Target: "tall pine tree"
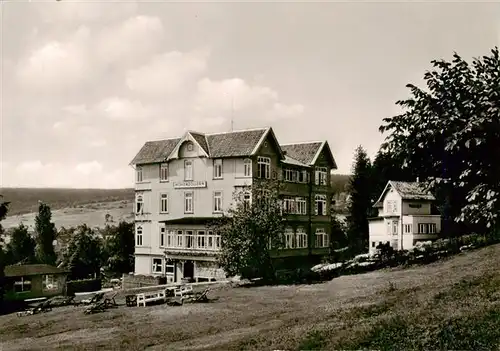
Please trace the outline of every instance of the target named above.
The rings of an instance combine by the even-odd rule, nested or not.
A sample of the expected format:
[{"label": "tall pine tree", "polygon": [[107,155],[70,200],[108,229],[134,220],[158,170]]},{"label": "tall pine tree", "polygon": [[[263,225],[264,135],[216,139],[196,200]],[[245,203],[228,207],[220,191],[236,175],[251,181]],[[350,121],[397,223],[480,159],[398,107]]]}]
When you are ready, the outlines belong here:
[{"label": "tall pine tree", "polygon": [[42,202],[39,202],[39,212],[35,219],[36,243],[36,257],[38,262],[55,266],[57,258],[54,248],[54,241],[56,238],[57,232],[54,223],[50,221],[52,216],[50,207],[46,204]]},{"label": "tall pine tree", "polygon": [[10,263],[14,264],[22,262],[24,264],[30,264],[35,262],[35,248],[36,244],[34,239],[30,235],[26,226],[21,223],[19,226],[10,231],[10,235],[11,239],[7,246],[7,256]]},{"label": "tall pine tree", "polygon": [[371,208],[371,194],[372,190],[371,177],[371,162],[366,152],[362,146],[358,146],[355,151],[355,155],[352,173],[348,186],[349,194],[347,223],[348,231],[348,239],[350,247],[356,252],[363,252],[368,249],[368,214]]}]

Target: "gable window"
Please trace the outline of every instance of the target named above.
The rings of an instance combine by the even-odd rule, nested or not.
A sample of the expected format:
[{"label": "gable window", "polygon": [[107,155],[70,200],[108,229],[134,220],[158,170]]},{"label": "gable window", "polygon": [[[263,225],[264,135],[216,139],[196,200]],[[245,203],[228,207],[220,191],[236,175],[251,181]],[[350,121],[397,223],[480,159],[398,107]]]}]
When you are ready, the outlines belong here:
[{"label": "gable window", "polygon": [[193,195],[194,195],[192,191],[190,191],[184,193],[184,212],[187,213],[193,213]]},{"label": "gable window", "polygon": [[59,285],[57,277],[54,275],[43,275],[42,280],[42,288],[44,291],[51,290],[57,290]]},{"label": "gable window", "polygon": [[285,233],[285,247],[286,249],[290,249],[294,248],[294,233],[292,228],[286,228]]},{"label": "gable window", "polygon": [[213,167],[214,173],[213,175],[214,179],[222,179],[223,177],[223,160],[221,159],[217,159],[213,160]]},{"label": "gable window", "polygon": [[222,212],[222,191],[215,191],[213,196],[214,200],[214,204],[213,211],[216,212]]},{"label": "gable window", "polygon": [[143,181],[143,168],[139,166],[136,169],[136,182],[138,183]]},{"label": "gable window", "polygon": [[317,248],[328,247],[329,243],[328,242],[328,237],[324,229],[325,228],[317,228],[316,231],[316,246]]},{"label": "gable window", "polygon": [[245,159],[244,162],[244,176],[246,177],[250,177],[252,173],[252,160],[250,159]]},{"label": "gable window", "polygon": [[389,214],[397,213],[398,211],[398,202],[395,200],[387,200],[385,203],[385,212]]},{"label": "gable window", "polygon": [[162,193],[164,194],[160,194],[160,213],[168,213],[168,194]]},{"label": "gable window", "polygon": [[315,184],[318,185],[326,185],[327,183],[327,168],[325,167],[317,167],[315,173]]},{"label": "gable window", "polygon": [[321,195],[317,194],[319,195],[315,195],[315,214],[318,215],[325,215],[327,214],[326,203],[326,195]]},{"label": "gable window", "polygon": [[142,214],[144,210],[144,200],[142,195],[137,195],[136,200],[136,214]]},{"label": "gable window", "polygon": [[270,179],[270,169],[271,159],[268,157],[258,157],[258,176],[259,178]]},{"label": "gable window", "polygon": [[296,247],[299,248],[307,248],[307,235],[302,227],[298,227],[296,233]]},{"label": "gable window", "polygon": [[163,182],[168,181],[168,164],[161,164],[160,167],[160,181]]},{"label": "gable window", "polygon": [[184,163],[184,180],[187,181],[192,181],[193,179],[193,161],[191,160],[185,160]]},{"label": "gable window", "polygon": [[20,277],[19,279],[18,277],[14,283],[14,290],[16,293],[25,292],[30,292],[31,290],[31,279],[28,277]]},{"label": "gable window", "polygon": [[136,230],[136,246],[142,246],[143,244],[143,228],[140,226],[138,226]]},{"label": "gable window", "polygon": [[162,273],[162,267],[163,263],[161,258],[153,258],[152,261],[152,273]]},{"label": "gable window", "polygon": [[306,199],[302,197],[298,197],[297,199],[296,197],[296,213],[299,214],[305,215],[307,210],[307,203]]}]

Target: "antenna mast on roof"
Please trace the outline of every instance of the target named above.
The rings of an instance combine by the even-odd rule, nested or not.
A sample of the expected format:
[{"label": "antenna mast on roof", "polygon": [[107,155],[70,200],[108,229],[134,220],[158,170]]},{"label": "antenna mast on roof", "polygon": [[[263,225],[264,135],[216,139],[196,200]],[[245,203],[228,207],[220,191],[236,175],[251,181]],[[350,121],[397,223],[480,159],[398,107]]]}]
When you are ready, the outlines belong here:
[{"label": "antenna mast on roof", "polygon": [[231,99],[231,133],[234,129],[234,96],[232,96]]}]

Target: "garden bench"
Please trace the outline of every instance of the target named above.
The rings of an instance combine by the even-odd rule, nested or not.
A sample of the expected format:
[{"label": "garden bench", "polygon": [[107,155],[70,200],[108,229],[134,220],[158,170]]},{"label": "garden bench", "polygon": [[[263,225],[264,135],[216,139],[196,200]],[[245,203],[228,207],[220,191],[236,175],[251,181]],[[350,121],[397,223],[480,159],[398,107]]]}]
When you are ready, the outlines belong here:
[{"label": "garden bench", "polygon": [[184,295],[188,295],[193,294],[193,290],[192,286],[184,286],[174,290],[174,296],[176,297],[178,296],[182,298]]},{"label": "garden bench", "polygon": [[159,290],[161,291],[143,293],[137,294],[137,306],[141,306],[141,305],[145,307],[147,303],[151,302],[162,301],[164,302],[166,297],[165,290]]}]

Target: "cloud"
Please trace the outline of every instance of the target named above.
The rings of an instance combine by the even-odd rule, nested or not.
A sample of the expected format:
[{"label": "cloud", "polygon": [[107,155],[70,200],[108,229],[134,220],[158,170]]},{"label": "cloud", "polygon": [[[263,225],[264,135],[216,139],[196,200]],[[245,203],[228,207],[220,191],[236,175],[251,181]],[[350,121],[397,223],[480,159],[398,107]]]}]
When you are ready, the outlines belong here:
[{"label": "cloud", "polygon": [[102,172],[103,168],[101,164],[98,162],[94,160],[94,161],[83,163],[78,164],[75,168],[77,172],[78,172],[85,175],[89,175],[94,173],[98,173]]},{"label": "cloud", "polygon": [[195,116],[193,120],[202,126],[220,125],[231,118],[231,115],[236,115],[239,121],[258,123],[266,123],[281,119],[288,119],[300,116],[304,110],[304,106],[297,104],[288,105],[279,101],[279,96],[276,91],[269,87],[258,85],[251,85],[241,78],[235,78],[216,81],[208,78],[203,78],[198,82],[196,91],[194,97],[194,110]]},{"label": "cloud", "polygon": [[[232,103],[237,117],[236,128],[270,125],[269,121],[288,119],[303,115],[303,105],[283,101],[276,90],[263,84],[251,84],[242,77],[226,79],[213,61],[218,55],[206,44],[173,46],[164,23],[153,15],[140,15],[129,8],[119,8],[117,16],[101,13],[102,7],[97,4],[69,3],[67,8],[44,14],[45,24],[36,23],[36,36],[30,30],[31,44],[36,43],[30,51],[19,50],[20,58],[12,54],[13,73],[7,77],[15,91],[5,86],[10,93],[4,134],[9,143],[17,142],[15,130],[22,129],[26,141],[14,150],[4,150],[4,161],[10,161],[9,167],[2,164],[2,183],[9,186],[92,187],[110,187],[133,186],[133,171],[126,166],[145,141],[177,136],[188,128],[206,132],[229,130]],[[60,18],[65,13],[71,20]],[[51,142],[40,140],[42,135]]]},{"label": "cloud", "polygon": [[149,110],[143,106],[142,102],[136,100],[132,101],[122,98],[116,97],[112,97],[101,101],[97,107],[104,115],[104,116],[113,121],[126,121],[143,120],[153,116],[153,111]]},{"label": "cloud", "polygon": [[106,3],[101,0],[88,0],[84,2],[76,0],[63,0],[65,1],[51,3],[43,2],[35,4],[44,22],[54,24],[62,23],[67,24],[82,22],[86,22],[111,21],[118,20],[136,13],[137,9],[137,3],[132,1],[126,2],[110,2]]},{"label": "cloud", "polygon": [[35,90],[42,92],[46,91],[56,93],[69,88],[75,88],[83,81],[87,80],[90,69],[90,63],[87,57],[87,52],[86,43],[90,37],[90,32],[87,27],[82,27],[77,30],[72,38],[68,42],[54,41],[50,41],[37,48],[29,55],[25,59],[21,60],[17,68],[17,76],[22,87],[26,89]]},{"label": "cloud", "polygon": [[136,16],[130,18],[119,24],[107,27],[102,30],[97,37],[95,47],[98,58],[102,64],[112,64],[117,62],[131,64],[136,63],[142,58],[147,57],[159,51],[161,47],[159,44],[164,34],[163,24],[159,18],[150,16]]},{"label": "cloud", "polygon": [[63,164],[58,162],[48,163],[43,163],[38,160],[24,161],[16,167],[3,174],[4,179],[9,186],[18,187],[65,187],[88,188],[112,188],[130,186],[133,180],[133,170],[126,166],[111,170],[105,167],[98,161],[92,161],[73,164]]},{"label": "cloud", "polygon": [[156,56],[147,64],[142,66],[127,73],[126,82],[127,87],[133,92],[150,96],[159,97],[166,94],[172,94],[186,87],[187,83],[192,83],[207,69],[207,60],[209,55],[207,51],[196,51],[184,53],[176,51],[171,52]]}]

